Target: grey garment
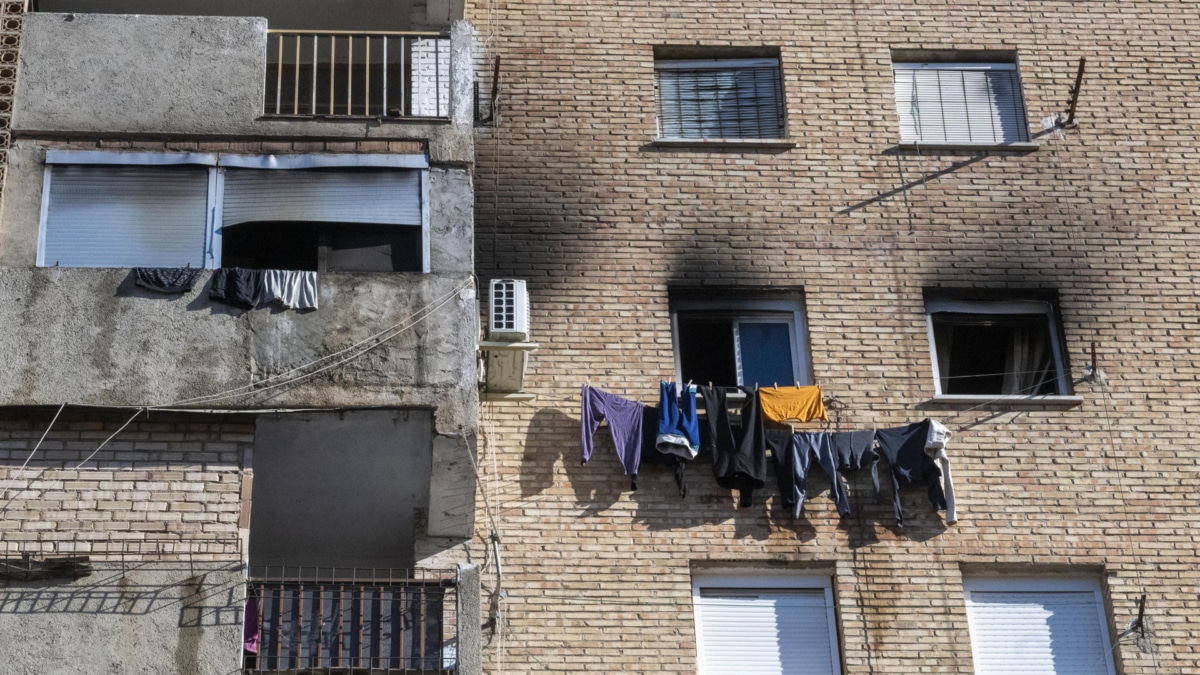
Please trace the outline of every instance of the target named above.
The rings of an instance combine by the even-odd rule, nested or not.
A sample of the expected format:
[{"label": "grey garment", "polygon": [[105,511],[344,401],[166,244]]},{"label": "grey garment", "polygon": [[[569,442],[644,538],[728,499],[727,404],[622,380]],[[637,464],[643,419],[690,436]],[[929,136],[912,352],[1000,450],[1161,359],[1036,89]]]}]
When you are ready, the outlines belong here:
[{"label": "grey garment", "polygon": [[177,294],[187,292],[192,290],[202,270],[197,268],[133,268],[133,274],[135,285],[145,289],[167,294]]},{"label": "grey garment", "polygon": [[290,309],[317,309],[317,298],[316,285],[317,273],[312,271],[272,270],[263,270],[260,294],[258,299],[260,304],[268,304],[273,302]]},{"label": "grey garment", "polygon": [[[837,456],[838,470],[844,472],[852,472],[865,467],[870,467],[875,491],[875,496],[878,500],[881,494],[878,472],[879,455],[875,450],[875,430],[860,430],[848,432],[836,432],[832,434],[832,442]],[[848,497],[848,486],[845,480],[841,481],[843,491]]]},{"label": "grey garment", "polygon": [[[835,503],[840,516],[850,515],[851,511],[848,499],[837,474],[837,461],[830,433],[822,432],[801,432],[793,435],[788,446],[788,461],[781,470],[790,472],[792,496],[793,517],[799,517],[807,494],[807,484],[808,474],[814,462],[822,467],[830,479],[831,498]],[[784,479],[780,478],[781,490],[784,486]],[[785,504],[790,500],[785,496]]]}]

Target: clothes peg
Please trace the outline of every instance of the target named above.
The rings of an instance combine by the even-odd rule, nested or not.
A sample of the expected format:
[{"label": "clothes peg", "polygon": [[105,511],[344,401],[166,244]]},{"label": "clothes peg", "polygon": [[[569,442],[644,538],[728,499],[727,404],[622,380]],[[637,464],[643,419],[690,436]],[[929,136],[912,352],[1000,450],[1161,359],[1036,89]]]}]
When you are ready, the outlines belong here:
[{"label": "clothes peg", "polygon": [[776,382],[774,382],[774,388],[777,389],[778,389],[778,383]]}]

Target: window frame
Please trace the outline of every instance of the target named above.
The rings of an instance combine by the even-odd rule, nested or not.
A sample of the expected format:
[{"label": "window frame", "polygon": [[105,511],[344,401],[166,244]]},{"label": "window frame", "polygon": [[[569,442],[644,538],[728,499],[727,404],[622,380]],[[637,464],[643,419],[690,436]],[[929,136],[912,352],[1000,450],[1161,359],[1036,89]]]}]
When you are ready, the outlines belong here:
[{"label": "window frame", "polygon": [[[713,54],[689,49],[687,55],[668,56],[655,53],[653,67],[654,82],[653,86],[656,128],[655,143],[667,145],[692,144],[783,144],[792,145],[788,140],[788,118],[787,101],[783,75],[783,62],[780,54],[764,55],[760,53],[748,54],[722,53]],[[727,70],[752,67],[773,67],[775,76],[775,90],[778,95],[777,102],[779,135],[775,136],[669,136],[664,134],[662,110],[663,106],[663,89],[659,72],[666,70]],[[698,118],[696,122],[700,123],[704,120]]]},{"label": "window frame", "polygon": [[727,570],[709,572],[693,571],[691,578],[691,588],[693,612],[693,624],[696,642],[697,675],[705,675],[705,656],[702,611],[702,590],[706,588],[754,590],[768,592],[795,590],[823,590],[830,643],[830,662],[833,666],[832,675],[841,675],[842,671],[840,632],[833,592],[832,574],[806,570],[786,571],[748,570],[744,572]]},{"label": "window frame", "polygon": [[738,386],[743,386],[742,362],[740,340],[736,327],[741,321],[764,323],[771,319],[786,318],[792,338],[793,377],[785,386],[795,384],[802,386],[813,384],[811,357],[805,313],[805,305],[802,298],[787,299],[741,298],[736,297],[705,299],[690,297],[672,298],[670,305],[670,321],[674,367],[677,381],[685,382],[682,373],[679,320],[680,314],[705,313],[730,316],[735,329],[734,353],[729,356],[734,359],[734,366],[738,379]]},{"label": "window frame", "polygon": [[1107,669],[1107,675],[1116,675],[1116,671],[1108,609],[1100,580],[1081,575],[1065,577],[1022,577],[1014,576],[994,577],[984,576],[963,578],[964,607],[967,615],[974,672],[979,672],[974,662],[981,646],[976,630],[972,628],[973,592],[999,592],[1035,594],[1040,592],[1049,593],[1091,592],[1094,598],[1103,654]]},{"label": "window frame", "polygon": [[[924,141],[920,137],[920,123],[913,123],[919,138],[904,138],[903,124],[901,119],[899,145],[903,147],[922,148],[955,147],[984,148],[1008,148],[1023,150],[1036,148],[1037,144],[1030,129],[1029,111],[1027,105],[1019,59],[1016,54],[990,51],[922,50],[893,50],[891,66],[893,89],[892,96],[897,118],[901,118],[899,92],[897,85],[897,71],[947,70],[970,71],[1013,70],[1014,99],[1021,116],[1018,138],[1013,140],[993,140],[987,141],[957,140]],[[993,94],[990,102],[996,106],[996,99]]]},{"label": "window frame", "polygon": [[[35,267],[46,267],[45,251],[50,203],[53,167],[58,166],[135,166],[154,167],[187,165],[207,168],[208,174],[205,229],[201,268],[218,270],[223,265],[221,260],[225,167],[259,170],[284,170],[369,168],[418,171],[418,191],[421,225],[421,273],[428,274],[431,270],[431,236],[428,157],[421,155],[361,154],[345,153],[283,155],[149,152],[90,151],[84,150],[48,150],[45,157],[40,205],[37,250]],[[81,269],[115,269],[113,267],[77,266],[67,265]],[[410,224],[396,227],[416,227]]]},{"label": "window frame", "polygon": [[[935,391],[935,399],[976,401],[1072,399],[1065,358],[1066,351],[1059,328],[1059,318],[1056,303],[1049,300],[1020,299],[1006,300],[965,300],[935,297],[925,299],[925,312],[927,333]],[[943,392],[935,333],[934,314],[946,312],[985,315],[1043,314],[1046,319],[1051,350],[1055,368],[1056,393],[1042,395],[1002,394],[948,394]]]}]

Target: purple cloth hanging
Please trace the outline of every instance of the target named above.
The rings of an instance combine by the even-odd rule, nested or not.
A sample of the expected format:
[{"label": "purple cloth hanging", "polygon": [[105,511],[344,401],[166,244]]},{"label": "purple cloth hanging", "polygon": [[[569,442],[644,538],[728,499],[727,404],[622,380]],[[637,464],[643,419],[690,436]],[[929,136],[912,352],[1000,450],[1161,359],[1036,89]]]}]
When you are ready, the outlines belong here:
[{"label": "purple cloth hanging", "polygon": [[643,408],[642,404],[583,384],[581,392],[581,428],[582,460],[585,464],[591,457],[593,450],[593,437],[601,422],[607,421],[616,451],[624,469],[625,475],[631,476],[631,490],[637,490],[636,478],[641,457]]}]

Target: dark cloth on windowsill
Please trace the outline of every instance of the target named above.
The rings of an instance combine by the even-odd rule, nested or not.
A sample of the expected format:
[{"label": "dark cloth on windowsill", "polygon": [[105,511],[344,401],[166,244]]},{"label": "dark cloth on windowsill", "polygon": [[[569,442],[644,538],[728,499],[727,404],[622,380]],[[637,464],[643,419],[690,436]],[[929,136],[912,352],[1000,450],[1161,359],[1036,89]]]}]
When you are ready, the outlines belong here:
[{"label": "dark cloth on windowsill", "polygon": [[133,274],[135,286],[160,293],[171,294],[179,294],[192,290],[202,270],[197,268],[133,268]]}]

